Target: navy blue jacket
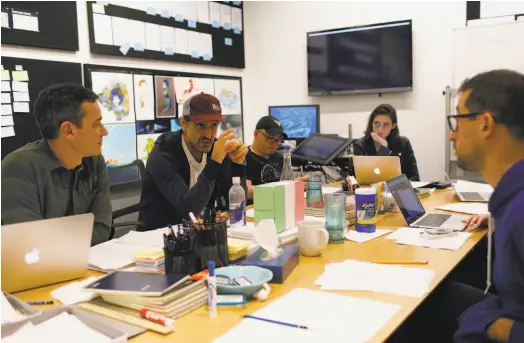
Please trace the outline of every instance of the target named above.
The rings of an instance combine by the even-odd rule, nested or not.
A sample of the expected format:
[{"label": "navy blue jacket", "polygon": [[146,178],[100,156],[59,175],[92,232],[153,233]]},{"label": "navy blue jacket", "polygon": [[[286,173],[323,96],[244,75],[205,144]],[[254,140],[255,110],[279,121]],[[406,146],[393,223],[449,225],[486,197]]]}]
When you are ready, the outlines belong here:
[{"label": "navy blue jacket", "polygon": [[513,319],[514,323],[510,335],[510,343],[524,343],[524,159],[509,168],[496,187],[489,202],[489,211],[495,218],[494,248],[496,254],[493,266],[493,282],[499,292],[499,296],[492,296],[466,310],[462,315],[459,321],[459,329],[455,335],[455,342],[466,343],[483,343],[492,342],[486,337],[486,332],[490,324],[502,317]]},{"label": "navy blue jacket", "polygon": [[197,216],[208,206],[213,206],[216,200],[219,209],[227,212],[229,204],[229,191],[232,185],[232,176],[238,176],[245,181],[245,166],[233,163],[227,155],[221,164],[211,159],[212,150],[207,155],[206,165],[193,187],[189,190],[190,176],[190,166],[182,146],[182,130],[175,132],[168,132],[161,135],[157,140],[148,158],[145,174],[142,181],[141,208],[139,215],[139,221],[143,223],[143,229],[148,230],[166,227],[168,225],[180,223],[182,219],[189,220],[188,213],[192,212]]}]

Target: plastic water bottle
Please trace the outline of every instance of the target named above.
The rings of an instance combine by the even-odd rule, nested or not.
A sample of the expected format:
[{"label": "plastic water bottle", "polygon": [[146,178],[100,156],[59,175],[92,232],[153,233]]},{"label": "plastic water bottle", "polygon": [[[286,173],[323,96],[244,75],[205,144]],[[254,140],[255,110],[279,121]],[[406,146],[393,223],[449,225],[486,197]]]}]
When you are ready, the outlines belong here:
[{"label": "plastic water bottle", "polygon": [[280,181],[295,180],[294,175],[291,163],[291,154],[289,145],[284,147],[283,158],[283,167]]},{"label": "plastic water bottle", "polygon": [[233,185],[229,192],[229,203],[230,225],[232,228],[246,225],[246,196],[244,188],[240,185],[240,177],[233,177]]}]

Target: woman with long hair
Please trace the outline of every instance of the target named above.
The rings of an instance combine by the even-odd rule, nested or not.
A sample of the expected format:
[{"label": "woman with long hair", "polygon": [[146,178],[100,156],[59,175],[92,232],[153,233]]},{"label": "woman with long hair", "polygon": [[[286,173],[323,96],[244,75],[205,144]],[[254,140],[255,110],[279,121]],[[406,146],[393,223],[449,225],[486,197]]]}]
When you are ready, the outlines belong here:
[{"label": "woman with long hair", "polygon": [[374,109],[369,117],[365,136],[354,143],[354,151],[355,155],[383,156],[399,156],[401,164],[401,171],[412,181],[420,181],[416,159],[412,147],[408,138],[400,135],[397,120],[397,114],[395,108],[389,104],[381,104]]}]

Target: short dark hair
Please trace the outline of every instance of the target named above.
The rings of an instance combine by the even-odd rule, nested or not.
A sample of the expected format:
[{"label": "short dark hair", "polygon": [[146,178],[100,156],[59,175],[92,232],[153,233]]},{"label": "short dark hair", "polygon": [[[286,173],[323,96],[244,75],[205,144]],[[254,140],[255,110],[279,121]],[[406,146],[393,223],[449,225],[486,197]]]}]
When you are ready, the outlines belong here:
[{"label": "short dark hair", "polygon": [[373,122],[376,116],[381,115],[386,115],[390,117],[393,125],[397,124],[395,128],[391,132],[387,139],[389,142],[399,137],[400,134],[397,121],[397,116],[396,109],[392,105],[388,104],[381,104],[374,109],[370,115],[368,121],[367,128],[365,132],[365,137],[370,138],[373,131]]},{"label": "short dark hair", "polygon": [[512,70],[502,70],[494,70],[478,74],[470,79],[466,79],[459,88],[459,92],[471,90],[465,104],[471,112],[491,112],[495,118],[496,122],[507,127],[511,134],[518,140],[524,141],[524,75]]},{"label": "short dark hair", "polygon": [[38,95],[33,108],[33,115],[41,134],[44,139],[52,140],[58,138],[60,126],[66,121],[69,121],[78,127],[81,127],[83,114],[81,110],[81,106],[83,102],[94,102],[98,100],[98,96],[93,91],[78,84],[55,84],[47,87],[41,91]]}]

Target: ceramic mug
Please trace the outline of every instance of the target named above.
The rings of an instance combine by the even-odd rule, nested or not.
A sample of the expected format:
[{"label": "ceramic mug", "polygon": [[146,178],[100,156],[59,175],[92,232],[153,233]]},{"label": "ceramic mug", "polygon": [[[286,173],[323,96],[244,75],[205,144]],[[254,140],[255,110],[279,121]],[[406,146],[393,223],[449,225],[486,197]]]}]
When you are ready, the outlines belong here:
[{"label": "ceramic mug", "polygon": [[301,254],[312,257],[320,255],[327,245],[329,240],[329,236],[328,232],[325,228],[325,223],[322,219],[318,221],[304,221],[298,225],[298,235],[300,250]]}]

